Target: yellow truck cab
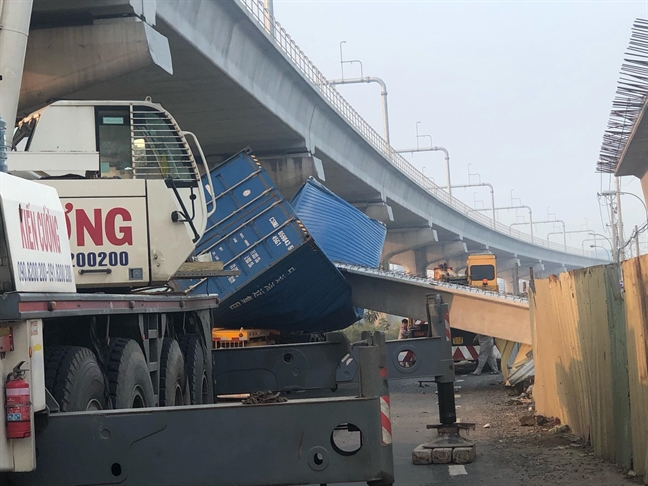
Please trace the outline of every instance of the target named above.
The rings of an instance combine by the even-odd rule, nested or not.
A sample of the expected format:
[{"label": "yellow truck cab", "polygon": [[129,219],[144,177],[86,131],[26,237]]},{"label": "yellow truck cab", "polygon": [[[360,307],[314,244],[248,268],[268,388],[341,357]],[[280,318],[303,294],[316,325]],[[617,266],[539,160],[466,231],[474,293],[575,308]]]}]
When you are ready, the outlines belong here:
[{"label": "yellow truck cab", "polygon": [[497,280],[496,256],[489,253],[487,254],[474,254],[468,255],[467,262],[467,269],[466,274],[468,278],[468,284],[471,286],[481,288],[486,290],[499,291]]}]

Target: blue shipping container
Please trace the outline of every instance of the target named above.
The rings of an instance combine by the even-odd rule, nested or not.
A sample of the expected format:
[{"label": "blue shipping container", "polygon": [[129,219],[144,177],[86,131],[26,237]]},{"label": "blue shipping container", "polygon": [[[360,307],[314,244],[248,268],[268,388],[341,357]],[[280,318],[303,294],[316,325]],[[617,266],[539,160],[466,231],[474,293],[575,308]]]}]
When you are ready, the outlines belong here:
[{"label": "blue shipping container", "polygon": [[[353,323],[356,319],[351,303],[351,291],[345,279],[316,244],[291,207],[282,197],[267,174],[248,151],[242,151],[214,169],[202,179],[206,191],[213,190],[216,195],[216,212],[209,218],[205,233],[197,245],[195,255],[210,254],[213,261],[223,261],[225,269],[239,270],[241,275],[234,277],[223,277],[178,281],[179,286],[193,294],[218,294],[222,302],[214,312],[217,326],[229,328],[263,328],[284,331],[325,331],[341,329]],[[206,200],[211,202],[211,195],[206,194]]]},{"label": "blue shipping container", "polygon": [[309,179],[293,198],[291,204],[308,231],[313,237],[319,246],[332,261],[353,264],[375,268],[379,268],[387,231],[386,225],[369,217],[313,179]]}]

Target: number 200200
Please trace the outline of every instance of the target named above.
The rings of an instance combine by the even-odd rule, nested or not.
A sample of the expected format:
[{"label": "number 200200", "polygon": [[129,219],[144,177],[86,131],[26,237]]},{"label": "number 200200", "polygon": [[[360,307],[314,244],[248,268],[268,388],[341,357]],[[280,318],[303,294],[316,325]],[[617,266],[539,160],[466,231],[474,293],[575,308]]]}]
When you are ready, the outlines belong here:
[{"label": "number 200200", "polygon": [[105,267],[128,266],[129,262],[129,256],[128,252],[123,251],[121,252],[105,252],[71,253],[71,258],[74,266],[82,268],[85,267]]}]

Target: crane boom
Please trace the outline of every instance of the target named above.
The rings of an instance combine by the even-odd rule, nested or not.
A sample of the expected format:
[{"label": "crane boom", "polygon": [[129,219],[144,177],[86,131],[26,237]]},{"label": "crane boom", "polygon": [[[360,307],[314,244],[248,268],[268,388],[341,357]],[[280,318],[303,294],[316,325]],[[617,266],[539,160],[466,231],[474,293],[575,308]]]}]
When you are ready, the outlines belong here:
[{"label": "crane boom", "polygon": [[[33,0],[0,0],[0,73],[1,77],[0,88],[0,115],[6,122],[9,127],[13,127],[17,112],[25,58]],[[9,135],[6,141],[8,148],[13,144]]]}]

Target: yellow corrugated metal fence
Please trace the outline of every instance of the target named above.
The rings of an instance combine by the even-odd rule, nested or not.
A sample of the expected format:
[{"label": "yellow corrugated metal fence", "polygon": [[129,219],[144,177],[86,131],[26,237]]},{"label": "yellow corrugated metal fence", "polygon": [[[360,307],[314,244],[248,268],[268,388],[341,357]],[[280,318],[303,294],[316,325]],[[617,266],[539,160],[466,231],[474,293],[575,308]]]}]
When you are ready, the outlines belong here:
[{"label": "yellow corrugated metal fence", "polygon": [[[536,377],[534,396],[538,413],[559,418],[570,426],[574,433],[591,442],[596,455],[628,468],[632,465],[637,473],[644,474],[647,434],[635,434],[636,424],[645,425],[648,414],[648,403],[639,391],[633,393],[636,370],[643,368],[645,381],[646,354],[644,349],[643,362],[634,351],[636,339],[631,330],[635,325],[634,313],[630,313],[630,292],[622,293],[617,269],[613,264],[576,270],[546,279],[536,280],[530,296],[530,304]],[[625,262],[626,290],[635,278]],[[635,441],[631,440],[631,427]]]}]

